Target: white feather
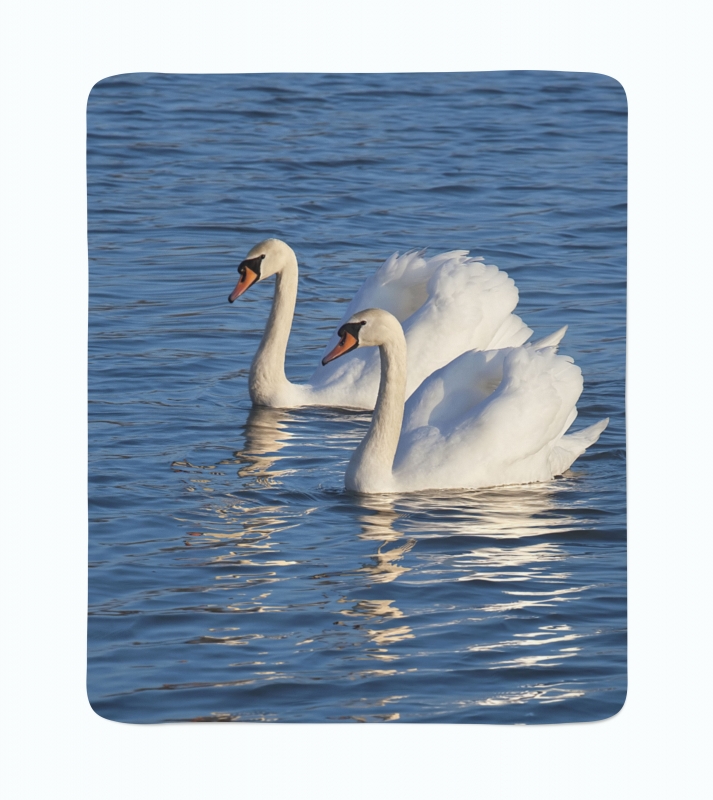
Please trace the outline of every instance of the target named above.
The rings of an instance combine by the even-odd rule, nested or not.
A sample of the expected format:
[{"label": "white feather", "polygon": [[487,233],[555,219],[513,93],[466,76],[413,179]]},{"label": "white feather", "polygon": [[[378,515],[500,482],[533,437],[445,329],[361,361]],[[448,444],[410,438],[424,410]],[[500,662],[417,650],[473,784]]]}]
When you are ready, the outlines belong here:
[{"label": "white feather", "polygon": [[[512,279],[496,267],[484,264],[481,258],[470,258],[466,250],[456,250],[426,258],[422,250],[393,255],[372,275],[366,279],[349,305],[342,322],[360,308],[378,307],[390,312],[402,323],[408,347],[406,394],[410,395],[428,375],[465,351],[517,346],[525,342],[533,333],[513,311],[518,301],[518,292]],[[251,367],[249,388],[254,405],[283,408],[312,405],[373,409],[377,398],[380,373],[378,352],[366,350],[355,350],[336,361],[317,368],[307,385],[289,383],[284,372],[285,354],[297,296],[298,267],[296,256],[290,247],[280,240],[270,239],[256,245],[247,256],[252,260],[262,256],[260,281],[275,274],[276,284],[272,310],[261,342]],[[330,351],[337,342],[336,333],[324,353]]]},{"label": "white feather", "polygon": [[[564,334],[564,329],[533,344],[497,350],[465,352],[426,378],[405,404],[402,420],[395,412],[399,392],[403,404],[404,390],[398,362],[404,360],[403,334],[395,330],[396,321],[386,312],[373,309],[353,316],[368,319],[361,338],[364,344],[378,344],[381,356],[389,364],[374,415],[382,428],[374,436],[374,421],[365,439],[371,446],[357,449],[347,471],[346,488],[362,493],[403,492],[431,489],[476,488],[545,481],[563,473],[584,450],[596,441],[608,422],[608,418],[574,434],[564,435],[576,417],[576,405],[583,388],[582,373],[570,357],[556,354],[556,347]],[[379,337],[367,338],[367,330],[378,330]],[[390,407],[388,414],[382,413],[387,403]]]},{"label": "white feather", "polygon": [[[380,308],[393,314],[402,324],[407,344],[407,398],[433,372],[467,350],[514,346],[524,343],[533,333],[513,311],[518,301],[518,292],[512,279],[496,267],[482,263],[482,259],[470,258],[466,251],[451,251],[427,259],[420,253],[393,254],[362,286],[349,305],[340,323],[344,323],[360,308]],[[354,407],[373,408],[378,390],[380,372],[378,352],[358,349],[327,365],[319,367],[311,377],[310,386],[325,393],[345,393],[345,400]],[[329,352],[338,340],[335,332],[324,352]]]}]

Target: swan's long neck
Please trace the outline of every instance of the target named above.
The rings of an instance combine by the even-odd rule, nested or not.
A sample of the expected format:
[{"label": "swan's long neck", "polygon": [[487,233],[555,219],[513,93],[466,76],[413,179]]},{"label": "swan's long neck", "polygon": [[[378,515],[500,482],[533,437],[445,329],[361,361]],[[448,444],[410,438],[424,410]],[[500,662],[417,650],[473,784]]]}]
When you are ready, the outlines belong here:
[{"label": "swan's long neck", "polygon": [[287,389],[290,385],[285,376],[284,366],[287,344],[291,328],[297,296],[298,270],[296,259],[291,258],[276,275],[275,291],[270,315],[261,341],[251,366],[249,381],[249,391],[253,403],[259,405],[274,405],[279,393]]},{"label": "swan's long neck", "polygon": [[404,410],[407,370],[407,354],[405,337],[399,327],[388,341],[379,347],[381,363],[381,377],[377,401],[369,430],[350,460],[345,477],[345,485],[348,490],[363,493],[375,493],[391,491],[393,463],[399,441]]}]

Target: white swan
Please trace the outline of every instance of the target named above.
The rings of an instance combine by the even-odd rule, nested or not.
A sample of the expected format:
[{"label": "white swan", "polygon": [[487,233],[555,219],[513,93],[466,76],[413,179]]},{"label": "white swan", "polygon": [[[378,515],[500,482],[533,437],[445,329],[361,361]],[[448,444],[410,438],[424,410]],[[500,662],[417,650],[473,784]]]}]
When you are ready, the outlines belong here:
[{"label": "white swan", "polygon": [[381,378],[377,402],[368,432],[352,456],[345,475],[346,489],[363,494],[415,491],[429,489],[476,488],[545,481],[563,473],[597,439],[608,423],[608,418],[572,434],[564,435],[576,417],[575,405],[583,389],[582,372],[569,357],[556,355],[556,347],[566,328],[532,345],[496,350],[466,352],[426,378],[404,406],[407,381],[407,343],[401,326],[394,316],[380,309],[370,309],[356,313],[339,330],[340,342],[324,359],[325,364],[349,350],[364,346],[378,346],[381,363]]},{"label": "white swan", "polygon": [[[406,392],[409,396],[427,376],[466,350],[498,348],[523,344],[533,332],[512,312],[518,301],[518,290],[506,273],[475,258],[469,258],[466,251],[453,251],[428,258],[417,252],[391,256],[361,287],[347,309],[343,322],[357,309],[372,306],[383,307],[403,323],[410,354],[407,365]],[[379,353],[368,351],[348,354],[338,365],[318,367],[307,385],[292,384],[285,376],[284,361],[297,296],[298,266],[294,251],[281,240],[269,239],[255,246],[238,268],[241,278],[228,299],[231,303],[253,284],[276,274],[275,292],[271,312],[261,341],[251,366],[249,381],[250,397],[255,405],[286,408],[310,405],[373,409],[379,388]]]}]

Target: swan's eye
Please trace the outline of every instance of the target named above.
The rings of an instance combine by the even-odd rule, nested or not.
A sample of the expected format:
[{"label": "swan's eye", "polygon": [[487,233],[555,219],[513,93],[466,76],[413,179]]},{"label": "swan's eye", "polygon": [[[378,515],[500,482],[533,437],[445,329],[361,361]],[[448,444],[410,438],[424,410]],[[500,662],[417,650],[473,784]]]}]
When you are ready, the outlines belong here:
[{"label": "swan's eye", "polygon": [[260,280],[261,276],[261,264],[265,257],[265,254],[255,257],[246,259],[242,261],[238,268],[238,274],[244,275],[247,269],[251,270]]},{"label": "swan's eye", "polygon": [[364,326],[368,323],[364,320],[359,322],[360,326]]}]

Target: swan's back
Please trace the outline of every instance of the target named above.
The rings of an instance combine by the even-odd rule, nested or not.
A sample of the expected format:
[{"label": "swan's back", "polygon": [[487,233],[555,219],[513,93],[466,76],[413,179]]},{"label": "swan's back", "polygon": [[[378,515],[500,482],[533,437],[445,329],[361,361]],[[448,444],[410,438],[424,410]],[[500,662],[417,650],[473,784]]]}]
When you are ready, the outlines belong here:
[{"label": "swan's back", "polygon": [[[389,311],[402,323],[408,347],[407,398],[435,370],[439,369],[465,351],[473,349],[481,350],[522,345],[533,333],[512,311],[518,303],[518,290],[506,273],[491,265],[485,265],[481,259],[469,257],[467,251],[457,250],[426,258],[419,252],[392,255],[361,287],[347,308],[340,325],[360,309],[374,307]],[[380,371],[378,351],[371,349],[358,349],[340,358],[339,362],[317,369],[309,382],[315,390],[330,393],[349,392],[354,407],[373,408],[378,389]],[[325,354],[333,348],[337,340],[336,333],[326,347]]]},{"label": "swan's back", "polygon": [[432,488],[471,488],[548,480],[564,471],[585,448],[593,443],[606,425],[606,420],[579,434],[564,435],[576,416],[576,403],[583,389],[582,372],[569,357],[556,354],[556,348],[517,347],[505,350],[464,354],[426,379],[406,404],[402,433],[394,464],[394,477],[397,489],[404,491]]},{"label": "swan's back", "polygon": [[434,371],[441,368],[466,351],[493,349],[493,341],[500,341],[500,347],[510,347],[523,344],[533,333],[518,317],[511,313],[517,304],[519,296],[513,280],[495,266],[472,259],[465,261],[451,260],[440,265],[427,284],[428,299],[403,325],[409,351],[409,380],[407,387],[407,397]]},{"label": "swan's back", "polygon": [[394,253],[370,276],[364,282],[348,306],[340,324],[344,323],[357,311],[364,308],[381,308],[391,313],[402,323],[428,300],[427,286],[428,282],[440,264],[451,259],[464,259],[467,255],[467,251],[455,251],[441,254],[429,259],[423,257],[424,251],[410,251],[401,255]]}]

